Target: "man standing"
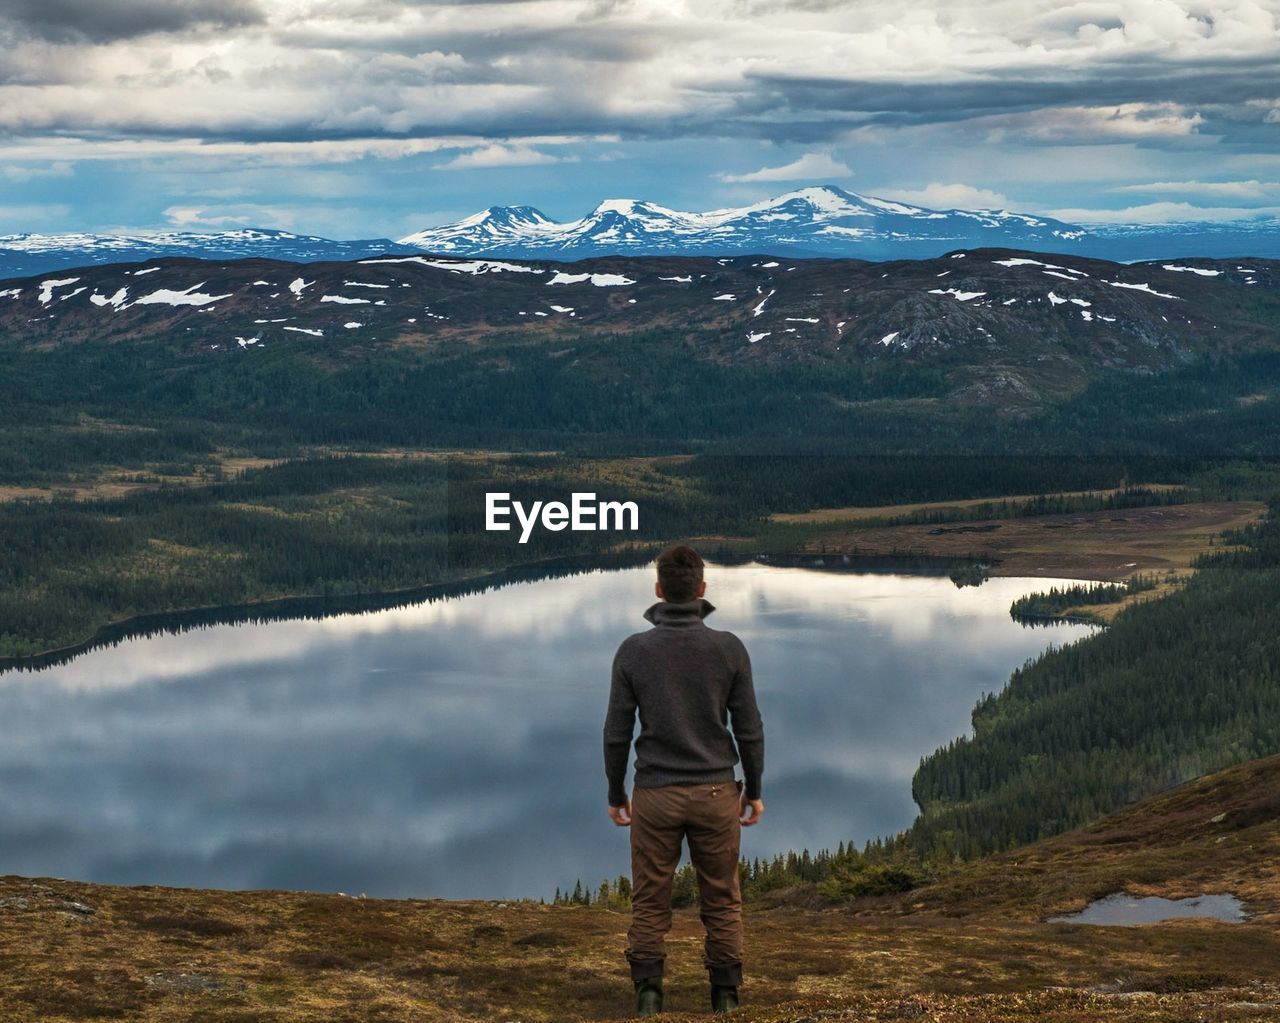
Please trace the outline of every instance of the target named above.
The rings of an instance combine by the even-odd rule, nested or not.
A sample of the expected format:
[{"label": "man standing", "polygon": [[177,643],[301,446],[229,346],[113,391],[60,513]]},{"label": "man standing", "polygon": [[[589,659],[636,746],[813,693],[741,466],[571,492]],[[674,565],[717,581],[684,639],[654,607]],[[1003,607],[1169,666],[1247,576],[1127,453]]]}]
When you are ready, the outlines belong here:
[{"label": "man standing", "polygon": [[[764,737],[746,648],[734,634],[706,627],[703,619],[715,609],[704,597],[703,560],[691,547],[676,545],[657,558],[656,602],[643,615],[655,627],[625,639],[614,658],[609,702],[603,735],[610,818],[619,826],[631,826],[632,918],[626,951],[640,1016],[661,1012],[666,936],[671,926],[671,892],[684,838],[687,842],[698,885],[702,921],[706,929],[704,961],[710,977],[712,1009],[717,1012],[737,1008],[743,945],[739,868],[740,828],[758,823],[764,811],[761,790]],[[625,778],[637,709],[640,719],[632,799],[627,798]],[[734,765],[741,760],[744,780],[735,782]]]}]

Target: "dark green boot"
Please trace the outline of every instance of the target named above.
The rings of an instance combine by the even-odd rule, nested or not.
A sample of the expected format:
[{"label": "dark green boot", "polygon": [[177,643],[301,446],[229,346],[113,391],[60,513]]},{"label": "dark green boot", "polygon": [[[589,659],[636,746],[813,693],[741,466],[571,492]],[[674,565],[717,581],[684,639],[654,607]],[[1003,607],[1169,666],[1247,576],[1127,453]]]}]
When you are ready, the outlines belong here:
[{"label": "dark green boot", "polygon": [[713,1012],[719,1013],[733,1010],[739,1008],[738,990],[736,986],[713,985],[711,987],[711,1003]]},{"label": "dark green boot", "polygon": [[655,1015],[662,1012],[663,998],[662,977],[656,977],[635,982],[636,1002],[637,1015],[641,1017]]}]

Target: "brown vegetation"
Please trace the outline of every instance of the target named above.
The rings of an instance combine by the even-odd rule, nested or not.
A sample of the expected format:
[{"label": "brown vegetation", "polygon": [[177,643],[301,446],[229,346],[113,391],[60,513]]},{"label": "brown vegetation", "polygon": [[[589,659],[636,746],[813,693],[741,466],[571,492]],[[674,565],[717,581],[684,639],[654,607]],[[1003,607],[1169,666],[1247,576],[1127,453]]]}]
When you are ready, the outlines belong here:
[{"label": "brown vegetation", "polygon": [[[1280,1012],[1280,756],[1190,783],[1072,833],[953,870],[917,892],[820,910],[809,892],[794,890],[749,904],[744,1023],[816,1023],[827,1020],[1034,1021],[1272,1021]],[[616,909],[517,902],[364,899],[345,895],[267,891],[237,892],[95,885],[67,880],[0,878],[0,1018],[17,1023],[99,1019],[224,1022],[269,1021],[582,1021],[626,1018],[632,998],[622,948],[628,915]],[[1190,921],[1131,928],[1045,924],[1044,918],[1117,890],[1174,897],[1229,890],[1243,899],[1253,918],[1242,924]],[[667,1002],[672,1020],[700,1018],[706,1012],[699,922],[692,910],[680,910],[671,939]]]},{"label": "brown vegetation", "polygon": [[869,554],[907,553],[979,558],[993,562],[992,575],[1058,577],[1109,580],[1156,572],[1184,572],[1225,532],[1261,518],[1267,507],[1260,501],[1217,501],[1087,512],[980,520],[950,524],[857,525],[852,515],[847,530],[828,519],[822,531],[805,541],[804,550]]}]

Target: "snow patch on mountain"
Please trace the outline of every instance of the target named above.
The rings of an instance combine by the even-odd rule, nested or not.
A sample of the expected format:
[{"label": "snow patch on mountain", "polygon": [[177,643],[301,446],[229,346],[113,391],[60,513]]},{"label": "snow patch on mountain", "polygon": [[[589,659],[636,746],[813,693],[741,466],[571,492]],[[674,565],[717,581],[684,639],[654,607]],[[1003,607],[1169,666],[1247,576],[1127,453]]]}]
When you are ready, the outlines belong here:
[{"label": "snow patch on mountain", "polygon": [[1222,271],[1196,267],[1164,264],[1162,268],[1165,270],[1175,272],[1187,272],[1201,276],[1214,277],[1221,275]]},{"label": "snow patch on mountain", "polygon": [[199,292],[199,288],[203,287],[205,281],[183,290],[160,289],[135,300],[132,305],[166,304],[172,306],[207,306],[217,301],[231,297],[231,294],[215,295]]},{"label": "snow patch on mountain", "polygon": [[772,289],[753,309],[753,316],[757,317],[763,313],[766,304],[776,293],[776,289]]},{"label": "snow patch on mountain", "polygon": [[605,287],[634,285],[636,281],[619,274],[609,273],[591,273],[571,274],[563,272],[557,272],[555,276],[546,284],[551,285],[564,285],[588,282],[597,287]]},{"label": "snow patch on mountain", "polygon": [[427,259],[419,256],[367,259],[360,262],[364,264],[392,264],[413,263],[454,272],[474,275],[503,272],[532,273],[541,274],[547,271],[540,269],[501,261],[485,260],[456,261]]},{"label": "snow patch on mountain", "polygon": [[42,281],[40,287],[38,299],[42,305],[48,305],[52,299],[53,293],[56,289],[77,283],[80,279],[78,276],[73,278],[59,279],[53,279]]},{"label": "snow patch on mountain", "polygon": [[983,296],[988,293],[982,291],[974,292],[964,291],[957,288],[951,288],[947,289],[931,289],[929,294],[946,295],[951,295],[957,300],[961,302],[967,302]]},{"label": "snow patch on mountain", "polygon": [[109,306],[115,309],[121,308],[127,299],[128,293],[128,287],[122,287],[109,297],[104,296],[96,292],[90,295],[90,302],[96,306],[102,307]]},{"label": "snow patch on mountain", "polygon": [[1131,283],[1116,281],[1107,281],[1106,284],[1115,287],[1140,291],[1159,297],[1170,299],[1180,300],[1179,296],[1154,290],[1149,283]]}]

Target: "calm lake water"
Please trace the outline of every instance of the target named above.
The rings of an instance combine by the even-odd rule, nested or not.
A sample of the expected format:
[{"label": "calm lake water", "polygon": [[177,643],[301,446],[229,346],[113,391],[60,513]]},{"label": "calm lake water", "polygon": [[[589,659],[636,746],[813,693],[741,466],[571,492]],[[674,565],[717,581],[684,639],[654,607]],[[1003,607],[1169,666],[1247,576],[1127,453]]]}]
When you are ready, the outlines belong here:
[{"label": "calm lake water", "polygon": [[[0,872],[116,883],[238,888],[284,888],[391,896],[504,898],[551,896],[553,889],[629,872],[627,833],[607,821],[600,739],[612,656],[623,637],[649,627],[641,614],[653,600],[651,567],[545,579],[403,608],[323,619],[220,626],[126,641],[41,671],[0,673]],[[1081,624],[1029,629],[1010,621],[1010,602],[1064,580],[999,578],[960,590],[946,577],[841,573],[753,565],[708,566],[708,597],[717,608],[707,623],[740,634],[751,652],[766,736],[765,821],[743,832],[743,854],[757,856],[891,834],[909,825],[915,814],[909,784],[920,757],[969,729],[969,713],[980,694],[1002,688],[1011,670],[1046,648],[1090,633]]]}]

